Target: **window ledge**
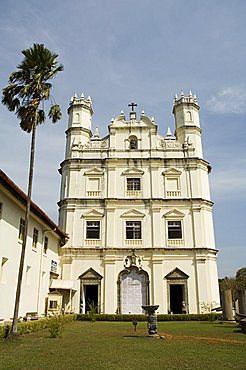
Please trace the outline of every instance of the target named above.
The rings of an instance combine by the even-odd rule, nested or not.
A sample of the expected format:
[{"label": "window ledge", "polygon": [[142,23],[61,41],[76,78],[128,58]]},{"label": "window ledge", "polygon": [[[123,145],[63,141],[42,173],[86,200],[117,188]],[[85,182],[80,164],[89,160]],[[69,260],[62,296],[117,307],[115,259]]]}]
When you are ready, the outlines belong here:
[{"label": "window ledge", "polygon": [[101,195],[101,191],[87,191],[87,196],[90,197],[99,197]]},{"label": "window ledge", "polygon": [[126,191],[126,196],[131,197],[138,198],[142,197],[142,191],[140,190],[130,190]]},{"label": "window ledge", "polygon": [[102,242],[101,239],[86,239],[85,241],[85,245],[88,246],[101,246]]},{"label": "window ledge", "polygon": [[141,246],[143,242],[142,239],[126,239],[125,241],[125,245],[128,246]]},{"label": "window ledge", "polygon": [[178,191],[166,191],[166,196],[169,197],[180,197],[181,195],[181,191],[177,190]]},{"label": "window ledge", "polygon": [[184,246],[184,240],[182,239],[168,239],[168,246],[171,247],[177,247]]}]

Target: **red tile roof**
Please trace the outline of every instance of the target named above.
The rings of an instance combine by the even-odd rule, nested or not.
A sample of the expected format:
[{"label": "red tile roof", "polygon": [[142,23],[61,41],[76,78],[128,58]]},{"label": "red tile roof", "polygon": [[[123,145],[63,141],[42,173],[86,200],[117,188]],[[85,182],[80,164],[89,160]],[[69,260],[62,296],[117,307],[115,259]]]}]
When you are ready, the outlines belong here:
[{"label": "red tile roof", "polygon": [[[43,221],[51,228],[55,231],[57,235],[61,238],[64,243],[67,238],[68,238],[68,235],[54,223],[44,211],[37,205],[32,201],[31,202],[31,212],[37,216]],[[15,196],[15,198],[22,202],[25,206],[27,201],[27,195],[9,178],[0,168],[0,184],[2,184],[9,192]]]}]

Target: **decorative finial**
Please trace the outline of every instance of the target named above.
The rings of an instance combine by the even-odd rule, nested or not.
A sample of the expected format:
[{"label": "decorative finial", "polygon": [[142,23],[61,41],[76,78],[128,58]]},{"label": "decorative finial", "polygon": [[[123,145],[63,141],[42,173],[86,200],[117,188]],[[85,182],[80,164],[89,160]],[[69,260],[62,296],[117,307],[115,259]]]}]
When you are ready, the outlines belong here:
[{"label": "decorative finial", "polygon": [[182,89],[181,92],[180,96],[183,97],[184,97],[184,93]]},{"label": "decorative finial", "polygon": [[111,123],[115,122],[114,121],[114,117],[111,118]]},{"label": "decorative finial", "polygon": [[197,101],[197,98],[195,94],[194,95],[193,97],[194,101]]},{"label": "decorative finial", "polygon": [[77,94],[75,92],[74,97],[76,100],[77,98]]},{"label": "decorative finial", "polygon": [[91,104],[92,101],[90,95],[89,95],[87,99],[87,102],[88,100]]},{"label": "decorative finial", "polygon": [[81,94],[81,99],[85,100],[84,99],[84,93]]},{"label": "decorative finial", "polygon": [[151,121],[154,123],[155,122],[155,118],[153,117],[151,117]]},{"label": "decorative finial", "polygon": [[100,128],[96,127],[94,135],[94,138],[99,138],[99,129]]},{"label": "decorative finial", "polygon": [[143,115],[145,115],[145,113],[143,109],[141,113]]},{"label": "decorative finial", "polygon": [[191,89],[189,93],[189,98],[192,98],[192,94]]},{"label": "decorative finial", "polygon": [[120,115],[123,116],[124,116],[124,112],[125,111],[121,110]]},{"label": "decorative finial", "polygon": [[174,101],[177,101],[178,99],[178,97],[177,92],[174,97]]},{"label": "decorative finial", "polygon": [[72,97],[71,95],[70,103],[72,103],[74,99],[73,95]]},{"label": "decorative finial", "polygon": [[170,127],[168,127],[167,134],[165,138],[165,140],[175,140],[175,138],[174,138],[171,130]]}]

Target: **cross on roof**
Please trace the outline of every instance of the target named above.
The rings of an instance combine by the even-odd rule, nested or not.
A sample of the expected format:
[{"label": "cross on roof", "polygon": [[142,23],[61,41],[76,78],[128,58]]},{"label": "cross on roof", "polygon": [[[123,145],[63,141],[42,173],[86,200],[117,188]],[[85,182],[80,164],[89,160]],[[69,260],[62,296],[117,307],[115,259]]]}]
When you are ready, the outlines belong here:
[{"label": "cross on roof", "polygon": [[127,105],[132,108],[132,112],[134,112],[134,107],[137,107],[137,104],[133,103]]}]

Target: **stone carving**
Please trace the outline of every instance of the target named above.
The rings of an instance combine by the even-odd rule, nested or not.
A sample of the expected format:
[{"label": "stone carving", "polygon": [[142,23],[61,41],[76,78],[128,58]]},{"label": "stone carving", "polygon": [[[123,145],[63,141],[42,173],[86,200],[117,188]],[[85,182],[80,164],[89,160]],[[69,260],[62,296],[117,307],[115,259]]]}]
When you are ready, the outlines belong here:
[{"label": "stone carving", "polygon": [[141,260],[139,256],[136,256],[134,251],[133,249],[132,255],[128,256],[125,258],[125,262],[124,267],[128,269],[132,267],[136,267],[140,270],[142,268],[141,265]]}]

